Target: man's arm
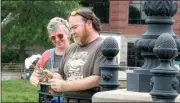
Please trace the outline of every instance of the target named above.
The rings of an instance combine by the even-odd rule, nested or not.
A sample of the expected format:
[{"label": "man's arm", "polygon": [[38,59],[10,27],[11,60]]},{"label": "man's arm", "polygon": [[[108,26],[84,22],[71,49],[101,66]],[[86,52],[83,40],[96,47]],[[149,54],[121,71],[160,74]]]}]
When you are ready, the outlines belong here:
[{"label": "man's arm", "polygon": [[100,77],[101,76],[94,75],[92,76],[90,76],[80,80],[70,81],[66,81],[64,84],[64,88],[63,86],[64,90],[65,91],[77,91],[84,90],[96,87],[99,85]]},{"label": "man's arm", "polygon": [[53,79],[49,81],[51,84],[51,88],[56,91],[59,92],[63,92],[74,91],[78,91],[90,89],[98,86],[99,84],[100,78],[101,77],[97,75],[93,75],[91,76],[90,76],[80,80],[68,81],[61,80],[55,79]]}]

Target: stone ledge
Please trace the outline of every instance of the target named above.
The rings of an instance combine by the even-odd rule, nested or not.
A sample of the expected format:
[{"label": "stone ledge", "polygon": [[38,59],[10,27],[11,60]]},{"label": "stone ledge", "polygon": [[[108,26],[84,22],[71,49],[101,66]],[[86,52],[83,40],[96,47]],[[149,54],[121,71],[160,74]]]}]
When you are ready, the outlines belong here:
[{"label": "stone ledge", "polygon": [[[152,102],[152,99],[150,94],[149,93],[135,92],[128,91],[125,89],[119,89],[110,91],[99,92],[93,95],[92,100],[92,102]],[[175,101],[178,102],[180,102],[180,94],[179,94]]]}]

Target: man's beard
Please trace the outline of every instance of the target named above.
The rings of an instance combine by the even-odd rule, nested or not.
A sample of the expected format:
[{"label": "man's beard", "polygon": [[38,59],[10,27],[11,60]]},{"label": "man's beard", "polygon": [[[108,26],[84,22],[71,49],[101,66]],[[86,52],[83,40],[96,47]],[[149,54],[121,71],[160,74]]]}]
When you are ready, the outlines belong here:
[{"label": "man's beard", "polygon": [[83,46],[84,45],[85,45],[89,43],[90,35],[90,34],[87,28],[85,26],[84,28],[81,35],[77,41],[79,45]]}]

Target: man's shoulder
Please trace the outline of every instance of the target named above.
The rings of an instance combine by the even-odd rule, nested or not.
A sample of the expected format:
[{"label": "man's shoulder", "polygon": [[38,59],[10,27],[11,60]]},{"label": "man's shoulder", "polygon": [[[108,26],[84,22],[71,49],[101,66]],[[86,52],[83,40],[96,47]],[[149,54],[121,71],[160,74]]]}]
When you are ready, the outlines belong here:
[{"label": "man's shoulder", "polygon": [[102,44],[104,40],[101,36],[100,38],[99,36],[98,41],[101,45]]},{"label": "man's shoulder", "polygon": [[93,44],[95,47],[101,47],[103,43],[104,39],[100,37],[96,39]]},{"label": "man's shoulder", "polygon": [[66,53],[68,53],[76,49],[74,48],[77,48],[77,43],[73,43],[70,45],[69,46],[66,51]]},{"label": "man's shoulder", "polygon": [[71,49],[76,48],[78,46],[77,43],[73,43],[67,48]]}]

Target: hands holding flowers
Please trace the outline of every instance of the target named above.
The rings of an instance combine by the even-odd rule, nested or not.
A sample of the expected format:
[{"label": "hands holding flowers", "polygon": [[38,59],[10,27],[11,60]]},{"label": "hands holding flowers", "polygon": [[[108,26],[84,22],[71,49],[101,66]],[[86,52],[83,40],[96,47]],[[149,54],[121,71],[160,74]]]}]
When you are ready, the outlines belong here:
[{"label": "hands holding flowers", "polygon": [[29,68],[33,69],[34,69],[34,70],[30,78],[30,81],[32,85],[37,86],[38,86],[40,82],[46,82],[49,80],[47,79],[52,79],[53,78],[53,74],[51,72],[43,71],[46,70],[45,68],[37,67],[36,64],[39,58],[41,58],[41,55],[39,54],[35,55],[32,55],[32,56],[25,59],[25,68],[27,69],[31,69]]},{"label": "hands holding flowers", "polygon": [[26,69],[33,68],[34,70],[34,71],[31,76],[30,79],[31,84],[35,86],[37,86],[41,83],[39,82],[45,82],[49,84],[53,92],[55,91],[57,92],[61,92],[63,91],[62,87],[63,89],[63,85],[65,82],[59,73],[55,72],[52,72],[47,69],[39,67],[36,66],[36,63],[41,56],[42,55],[37,54],[39,55],[33,55],[25,60],[25,65]]}]

